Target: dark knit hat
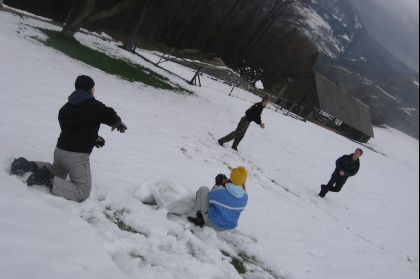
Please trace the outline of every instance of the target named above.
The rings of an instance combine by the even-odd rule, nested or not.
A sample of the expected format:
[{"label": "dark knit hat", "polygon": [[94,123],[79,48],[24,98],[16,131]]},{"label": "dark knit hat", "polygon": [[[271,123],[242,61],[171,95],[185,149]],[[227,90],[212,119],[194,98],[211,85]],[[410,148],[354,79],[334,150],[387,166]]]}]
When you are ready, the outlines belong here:
[{"label": "dark knit hat", "polygon": [[80,76],[78,76],[75,82],[75,88],[76,90],[79,89],[89,92],[95,85],[94,80],[88,76],[82,75]]},{"label": "dark knit hat", "polygon": [[215,178],[215,184],[220,186],[221,185],[222,185],[224,180],[227,180],[227,177],[223,174],[218,174]]}]

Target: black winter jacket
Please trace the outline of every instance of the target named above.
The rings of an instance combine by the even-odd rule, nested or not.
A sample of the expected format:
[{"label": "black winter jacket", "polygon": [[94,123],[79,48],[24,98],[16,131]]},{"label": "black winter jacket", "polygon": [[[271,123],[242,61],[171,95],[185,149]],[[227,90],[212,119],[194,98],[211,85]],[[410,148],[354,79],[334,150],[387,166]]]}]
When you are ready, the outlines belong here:
[{"label": "black winter jacket", "polygon": [[113,109],[96,100],[92,94],[88,92],[78,89],[69,96],[68,101],[60,110],[59,113],[58,118],[61,129],[61,133],[57,143],[57,147],[66,151],[80,153],[91,153],[95,145],[98,136],[98,132],[100,128],[100,124],[105,124],[112,127],[118,125],[121,121],[121,119]]},{"label": "black winter jacket", "polygon": [[262,121],[261,119],[261,115],[263,111],[264,107],[262,103],[262,102],[255,104],[246,111],[246,116],[248,120],[248,121],[252,122],[253,121],[259,125],[261,125]]},{"label": "black winter jacket", "polygon": [[358,173],[360,166],[360,160],[353,161],[352,156],[354,155],[352,154],[348,155],[345,155],[340,158],[336,161],[336,169],[333,175],[339,175],[340,170],[345,172],[345,173],[344,177],[347,178],[355,175]]}]

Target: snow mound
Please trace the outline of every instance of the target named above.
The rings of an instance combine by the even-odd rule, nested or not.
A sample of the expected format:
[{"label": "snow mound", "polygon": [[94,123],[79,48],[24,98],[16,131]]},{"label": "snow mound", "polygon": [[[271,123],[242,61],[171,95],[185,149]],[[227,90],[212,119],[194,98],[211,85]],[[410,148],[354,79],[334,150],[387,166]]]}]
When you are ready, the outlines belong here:
[{"label": "snow mound", "polygon": [[180,214],[187,214],[193,212],[194,208],[194,200],[195,194],[191,190],[180,184],[176,182],[169,179],[163,179],[158,181],[150,181],[142,183],[136,190],[133,196],[140,201],[145,204],[156,204],[160,208],[166,209],[169,213]]}]

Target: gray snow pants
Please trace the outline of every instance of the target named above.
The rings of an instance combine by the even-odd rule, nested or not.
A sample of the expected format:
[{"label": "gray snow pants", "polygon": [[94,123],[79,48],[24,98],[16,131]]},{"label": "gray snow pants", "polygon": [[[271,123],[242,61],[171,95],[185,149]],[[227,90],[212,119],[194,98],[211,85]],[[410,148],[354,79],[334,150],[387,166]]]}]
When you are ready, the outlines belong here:
[{"label": "gray snow pants", "polygon": [[208,209],[210,205],[209,199],[208,196],[211,190],[207,187],[203,186],[198,190],[196,195],[195,210],[196,212],[200,211],[201,212],[206,226],[212,227],[213,228],[217,231],[223,231],[222,229],[218,228],[212,224],[210,219],[209,218],[208,213]]},{"label": "gray snow pants", "polygon": [[[53,164],[41,162],[35,162],[39,168],[46,166],[54,176],[54,180],[52,190],[53,195],[62,197],[66,199],[78,202],[82,202],[89,197],[91,190],[91,175],[90,162],[89,160],[90,154],[70,152],[62,150],[56,146],[54,153],[54,160]],[[69,175],[70,181],[66,180]]]}]

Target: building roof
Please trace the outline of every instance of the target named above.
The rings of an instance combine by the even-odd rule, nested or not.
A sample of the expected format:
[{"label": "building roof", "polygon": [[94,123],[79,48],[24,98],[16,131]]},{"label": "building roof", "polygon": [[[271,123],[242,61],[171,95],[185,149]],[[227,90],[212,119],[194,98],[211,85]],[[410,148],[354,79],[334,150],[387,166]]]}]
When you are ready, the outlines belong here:
[{"label": "building roof", "polygon": [[321,110],[338,119],[350,126],[371,137],[374,137],[372,122],[369,107],[357,99],[317,72],[315,74],[319,104]]}]

